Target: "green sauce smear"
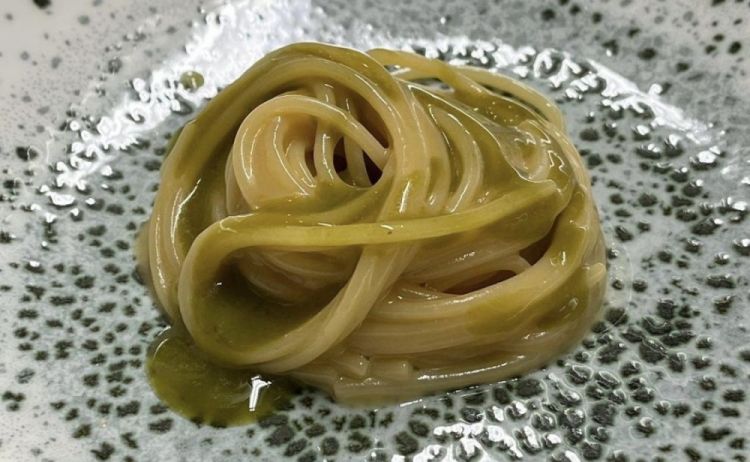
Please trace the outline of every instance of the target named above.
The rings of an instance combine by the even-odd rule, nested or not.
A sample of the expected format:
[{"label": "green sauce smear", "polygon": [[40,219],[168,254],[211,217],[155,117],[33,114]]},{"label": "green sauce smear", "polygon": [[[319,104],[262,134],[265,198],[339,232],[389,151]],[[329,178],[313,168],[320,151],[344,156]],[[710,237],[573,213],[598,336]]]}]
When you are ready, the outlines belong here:
[{"label": "green sauce smear", "polygon": [[287,404],[293,390],[291,383],[283,379],[273,379],[255,374],[245,370],[225,368],[208,361],[203,357],[198,349],[190,340],[188,335],[173,327],[166,330],[159,335],[150,346],[146,366],[148,376],[151,386],[157,395],[168,407],[194,422],[203,422],[216,427],[238,426],[254,422],[267,416]]}]

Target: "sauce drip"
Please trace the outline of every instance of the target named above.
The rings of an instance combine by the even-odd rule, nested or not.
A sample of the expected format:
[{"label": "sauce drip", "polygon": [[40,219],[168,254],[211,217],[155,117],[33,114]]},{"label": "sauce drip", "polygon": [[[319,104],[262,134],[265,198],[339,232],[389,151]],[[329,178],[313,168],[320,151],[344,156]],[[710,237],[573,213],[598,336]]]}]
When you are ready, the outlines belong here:
[{"label": "sauce drip", "polygon": [[154,340],[149,349],[146,368],[150,385],[159,398],[174,411],[195,422],[203,422],[213,426],[221,427],[242,425],[254,422],[273,413],[287,402],[292,390],[291,384],[283,380],[266,378],[245,370],[225,368],[205,359],[186,333],[182,333],[179,328],[172,327],[165,330]]}]

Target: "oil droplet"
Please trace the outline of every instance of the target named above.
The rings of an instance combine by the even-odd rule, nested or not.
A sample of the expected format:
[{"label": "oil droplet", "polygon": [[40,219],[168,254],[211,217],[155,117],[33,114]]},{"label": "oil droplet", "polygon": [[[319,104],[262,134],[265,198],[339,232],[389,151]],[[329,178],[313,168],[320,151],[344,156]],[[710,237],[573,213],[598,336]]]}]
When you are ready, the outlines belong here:
[{"label": "oil droplet", "polygon": [[189,71],[182,74],[179,80],[180,84],[187,90],[192,92],[198,89],[203,86],[204,82],[204,77],[200,73],[193,71]]},{"label": "oil droplet", "polygon": [[181,328],[169,328],[160,334],[154,341],[149,349],[147,361],[147,372],[150,384],[157,395],[167,406],[188,419],[220,427],[241,425],[253,422],[272,413],[287,402],[292,390],[291,384],[283,379],[272,379],[254,374],[246,370],[224,368],[205,359],[186,333],[181,332]]}]

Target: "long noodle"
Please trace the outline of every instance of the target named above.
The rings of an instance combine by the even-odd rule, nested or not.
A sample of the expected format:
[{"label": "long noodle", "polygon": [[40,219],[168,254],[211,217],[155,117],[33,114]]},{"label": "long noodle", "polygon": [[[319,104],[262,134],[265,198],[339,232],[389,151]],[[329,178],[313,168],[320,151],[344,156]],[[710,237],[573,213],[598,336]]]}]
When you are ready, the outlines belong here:
[{"label": "long noodle", "polygon": [[162,179],[147,232],[148,268],[157,297],[172,323],[183,324],[199,348],[220,364],[291,377],[321,387],[343,401],[411,398],[429,392],[502,379],[539,367],[579,341],[596,318],[603,295],[605,275],[604,246],[588,178],[576,150],[566,135],[562,115],[546,97],[517,81],[479,69],[455,66],[409,53],[379,49],[366,53],[322,44],[301,43],[270,53],[214,98],[197,117],[183,128],[162,169]]}]

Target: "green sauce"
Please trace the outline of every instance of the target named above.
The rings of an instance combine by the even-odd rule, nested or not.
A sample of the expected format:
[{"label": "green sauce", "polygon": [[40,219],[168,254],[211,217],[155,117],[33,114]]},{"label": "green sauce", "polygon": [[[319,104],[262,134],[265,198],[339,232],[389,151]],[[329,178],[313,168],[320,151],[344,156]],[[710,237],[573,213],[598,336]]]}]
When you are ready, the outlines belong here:
[{"label": "green sauce", "polygon": [[264,296],[253,288],[238,271],[229,269],[208,292],[198,298],[198,303],[204,307],[198,310],[196,317],[198,327],[191,334],[200,340],[202,336],[211,336],[220,339],[222,343],[236,349],[246,350],[261,346],[284,335],[311,318],[323,308],[336,294],[341,289],[341,285],[333,285],[310,294],[307,299],[298,303],[281,303]]},{"label": "green sauce", "polygon": [[292,384],[282,379],[270,379],[245,370],[224,368],[204,359],[186,334],[181,333],[175,328],[169,328],[157,337],[149,348],[146,369],[151,386],[159,398],[172,409],[190,420],[201,422],[220,427],[248,424],[271,414],[287,403],[292,391]]},{"label": "green sauce", "polygon": [[195,71],[187,71],[181,75],[179,81],[181,85],[190,91],[195,91],[204,85],[204,77],[199,73]]}]

